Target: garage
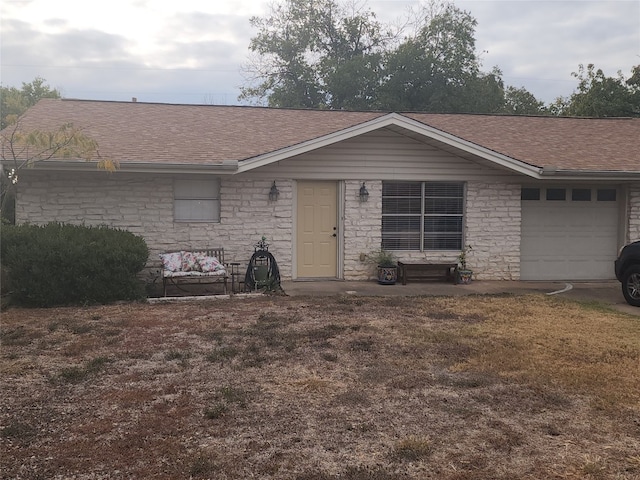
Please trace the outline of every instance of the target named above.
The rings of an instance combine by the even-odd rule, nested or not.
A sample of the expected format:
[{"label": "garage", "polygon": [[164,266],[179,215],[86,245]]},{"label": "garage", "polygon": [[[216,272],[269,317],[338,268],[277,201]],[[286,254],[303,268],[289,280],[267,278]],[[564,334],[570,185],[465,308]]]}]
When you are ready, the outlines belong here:
[{"label": "garage", "polygon": [[619,226],[619,193],[615,187],[567,187],[554,185],[543,187],[523,187],[521,192],[522,204],[521,262],[521,280],[602,280],[615,278],[613,270],[613,263],[617,254]]}]

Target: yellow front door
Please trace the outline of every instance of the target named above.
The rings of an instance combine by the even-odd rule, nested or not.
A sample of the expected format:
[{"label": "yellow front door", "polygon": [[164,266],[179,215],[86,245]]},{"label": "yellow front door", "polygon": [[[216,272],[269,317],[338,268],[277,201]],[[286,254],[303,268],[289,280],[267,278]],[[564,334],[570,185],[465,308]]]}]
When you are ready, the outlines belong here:
[{"label": "yellow front door", "polygon": [[337,231],[337,182],[323,181],[298,182],[297,193],[297,274],[298,278],[337,278],[337,248],[338,244]]}]

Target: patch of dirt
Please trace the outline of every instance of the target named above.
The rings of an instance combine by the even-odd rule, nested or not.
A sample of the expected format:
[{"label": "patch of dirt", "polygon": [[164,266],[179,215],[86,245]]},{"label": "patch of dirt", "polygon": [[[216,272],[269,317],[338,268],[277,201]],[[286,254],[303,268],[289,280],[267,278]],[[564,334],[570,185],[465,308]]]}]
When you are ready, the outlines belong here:
[{"label": "patch of dirt", "polygon": [[[382,298],[344,297],[262,297],[220,301],[149,305],[137,304],[73,308],[7,310],[2,316],[0,423],[0,476],[7,479],[70,479],[144,478],[167,479],[446,479],[640,479],[640,402],[638,372],[624,372],[626,385],[608,384],[605,390],[593,376],[568,375],[578,365],[637,365],[640,358],[640,329],[621,314],[541,297]],[[608,330],[620,328],[620,341],[599,357],[585,354],[589,337],[561,338],[546,327],[532,328],[532,319],[551,320],[568,332],[607,321]],[[542,370],[535,362],[540,358],[552,365]]]}]

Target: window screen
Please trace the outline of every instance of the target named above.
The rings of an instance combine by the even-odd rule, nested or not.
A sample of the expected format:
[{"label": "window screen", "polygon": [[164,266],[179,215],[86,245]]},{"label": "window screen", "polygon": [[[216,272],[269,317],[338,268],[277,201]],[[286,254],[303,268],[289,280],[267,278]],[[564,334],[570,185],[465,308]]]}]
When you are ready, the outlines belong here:
[{"label": "window screen", "polygon": [[462,246],[464,195],[464,187],[462,183],[418,182],[383,182],[382,214],[382,247],[389,250],[459,250]]},{"label": "window screen", "polygon": [[177,222],[220,222],[220,184],[219,179],[209,179],[207,180],[174,180],[174,220]]}]

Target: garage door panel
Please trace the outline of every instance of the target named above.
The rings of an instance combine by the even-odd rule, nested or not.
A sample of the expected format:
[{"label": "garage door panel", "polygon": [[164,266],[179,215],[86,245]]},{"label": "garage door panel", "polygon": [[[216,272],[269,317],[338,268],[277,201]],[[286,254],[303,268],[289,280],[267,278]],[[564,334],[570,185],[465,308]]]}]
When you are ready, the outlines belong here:
[{"label": "garage door panel", "polygon": [[617,237],[619,229],[618,220],[618,203],[597,201],[595,194],[592,201],[547,201],[542,194],[540,200],[522,200],[521,278],[525,280],[597,280],[613,278],[613,263],[615,259],[618,242]]}]

